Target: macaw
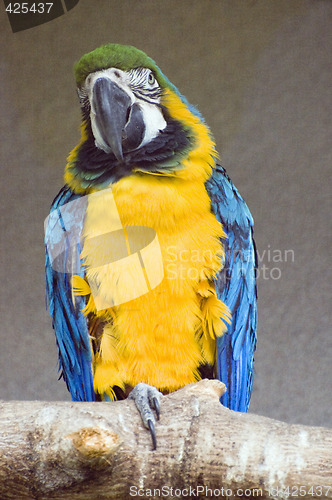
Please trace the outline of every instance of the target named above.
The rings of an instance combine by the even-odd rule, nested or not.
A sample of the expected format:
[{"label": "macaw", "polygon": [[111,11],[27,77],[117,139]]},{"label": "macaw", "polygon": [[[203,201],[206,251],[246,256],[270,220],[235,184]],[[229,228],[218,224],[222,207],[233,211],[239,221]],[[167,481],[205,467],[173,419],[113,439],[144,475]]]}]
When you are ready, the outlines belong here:
[{"label": "macaw", "polygon": [[45,228],[46,260],[46,292],[59,352],[59,368],[74,401],[94,401],[133,398],[146,426],[151,432],[154,449],[156,445],[155,422],[159,417],[161,396],[203,378],[218,378],[226,384],[227,391],[220,401],[232,410],[247,412],[252,388],[254,351],[256,346],[256,255],[253,237],[253,220],[247,206],[223,168],[217,164],[218,156],[212,134],[201,115],[165,76],[153,60],[143,52],[131,46],[107,44],[83,56],[74,68],[82,115],[81,140],[69,155],[65,171],[65,184],[53,202]]}]

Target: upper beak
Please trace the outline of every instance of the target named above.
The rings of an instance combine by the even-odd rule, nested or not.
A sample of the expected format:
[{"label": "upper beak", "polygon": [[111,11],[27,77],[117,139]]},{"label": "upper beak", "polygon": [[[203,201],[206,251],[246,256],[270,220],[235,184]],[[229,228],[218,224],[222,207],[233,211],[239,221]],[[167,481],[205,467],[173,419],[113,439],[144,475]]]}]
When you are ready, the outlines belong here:
[{"label": "upper beak", "polygon": [[131,100],[127,93],[109,78],[101,77],[94,82],[92,97],[92,108],[94,115],[95,125],[103,142],[102,147],[107,153],[112,152],[119,161],[123,161],[123,151],[122,144],[124,136],[124,129],[128,121],[131,108]]}]

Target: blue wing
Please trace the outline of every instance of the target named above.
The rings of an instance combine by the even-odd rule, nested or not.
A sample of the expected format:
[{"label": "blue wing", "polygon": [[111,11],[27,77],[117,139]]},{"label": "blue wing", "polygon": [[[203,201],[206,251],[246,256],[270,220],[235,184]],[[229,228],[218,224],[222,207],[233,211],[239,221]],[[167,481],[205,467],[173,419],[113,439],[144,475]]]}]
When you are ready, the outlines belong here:
[{"label": "blue wing", "polygon": [[50,215],[47,220],[45,231],[46,261],[45,269],[46,285],[46,293],[55,331],[59,353],[59,368],[74,401],[95,401],[95,394],[93,389],[92,358],[87,321],[81,311],[85,305],[83,297],[72,297],[71,276],[76,273],[84,278],[84,272],[80,259],[81,247],[80,241],[86,205],[86,198],[75,194],[68,188],[64,187],[53,202]]},{"label": "blue wing", "polygon": [[253,220],[247,206],[223,168],[217,165],[206,185],[211,201],[212,210],[222,224],[227,235],[227,239],[223,243],[225,250],[225,267],[218,275],[215,284],[218,297],[228,306],[232,314],[232,321],[226,334],[217,339],[217,353],[218,377],[227,387],[227,392],[221,398],[221,403],[233,410],[247,412],[252,388],[254,352],[256,345],[256,326],[257,314],[256,303],[257,299],[256,286],[256,264],[257,260],[255,246],[253,238]]}]

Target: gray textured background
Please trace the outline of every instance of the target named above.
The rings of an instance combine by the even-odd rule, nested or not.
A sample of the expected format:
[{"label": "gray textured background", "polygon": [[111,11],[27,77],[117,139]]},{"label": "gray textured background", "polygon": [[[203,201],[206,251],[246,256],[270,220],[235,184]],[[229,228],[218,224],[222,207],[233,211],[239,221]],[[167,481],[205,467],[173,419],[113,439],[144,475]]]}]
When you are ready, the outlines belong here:
[{"label": "gray textured background", "polygon": [[80,114],[71,66],[83,54],[106,42],[133,44],[147,52],[193,104],[197,105],[214,133],[223,164],[249,205],[255,219],[255,233],[260,257],[258,347],[256,358],[256,375],[251,411],[290,422],[318,425],[331,425],[331,266],[330,262],[331,234],[331,163],[332,1],[247,0],[162,0],[81,0],[75,8],[62,17],[36,28],[13,34],[2,5],[0,9],[1,51],[1,250],[0,397],[4,399],[69,399],[64,383],[57,381],[57,351],[49,317],[44,308],[43,247],[43,222],[53,198],[61,187],[66,156],[79,140]]}]

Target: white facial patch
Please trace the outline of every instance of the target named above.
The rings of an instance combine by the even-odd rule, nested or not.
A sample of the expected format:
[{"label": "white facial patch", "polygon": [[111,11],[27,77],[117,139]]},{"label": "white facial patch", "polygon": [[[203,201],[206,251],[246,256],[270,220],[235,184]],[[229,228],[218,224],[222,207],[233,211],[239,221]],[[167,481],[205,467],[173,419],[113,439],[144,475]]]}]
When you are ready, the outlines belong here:
[{"label": "white facial patch", "polygon": [[100,78],[108,78],[115,83],[126,92],[131,99],[133,104],[135,97],[129,86],[130,80],[129,75],[125,72],[121,70],[114,68],[110,68],[108,69],[99,71],[89,74],[85,81],[85,89],[89,98],[90,102],[92,106],[92,93],[95,82]]},{"label": "white facial patch", "polygon": [[159,135],[160,131],[166,129],[167,123],[159,106],[160,97],[154,98],[155,103],[151,102],[140,97],[139,93],[130,87],[133,79],[132,72],[126,72],[116,68],[110,68],[89,74],[85,81],[85,90],[90,102],[91,110],[90,115],[92,130],[95,140],[95,145],[107,153],[110,153],[110,149],[103,139],[96,123],[96,113],[93,106],[93,101],[92,97],[94,84],[100,78],[108,78],[122,89],[127,94],[131,101],[132,106],[135,102],[142,111],[145,128],[144,138],[138,148],[143,146],[148,143]]},{"label": "white facial patch", "polygon": [[140,146],[142,146],[148,143],[153,139],[158,136],[159,132],[167,127],[167,123],[159,106],[137,99],[136,102],[138,103],[143,114],[146,129],[143,140]]}]

